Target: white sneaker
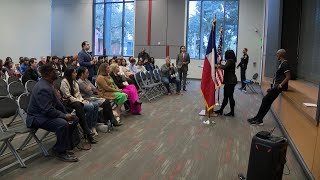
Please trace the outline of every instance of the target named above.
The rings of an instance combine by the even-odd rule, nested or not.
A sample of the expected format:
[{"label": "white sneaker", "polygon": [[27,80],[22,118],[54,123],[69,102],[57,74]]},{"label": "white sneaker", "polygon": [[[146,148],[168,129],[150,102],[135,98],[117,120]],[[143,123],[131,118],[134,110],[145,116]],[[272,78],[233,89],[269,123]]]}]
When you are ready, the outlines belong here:
[{"label": "white sneaker", "polygon": [[203,121],[203,124],[209,125],[210,124],[210,120],[205,120],[207,121]]},{"label": "white sneaker", "polygon": [[94,136],[98,136],[98,132],[97,134],[96,128],[92,128],[91,130],[93,134],[94,132]]}]

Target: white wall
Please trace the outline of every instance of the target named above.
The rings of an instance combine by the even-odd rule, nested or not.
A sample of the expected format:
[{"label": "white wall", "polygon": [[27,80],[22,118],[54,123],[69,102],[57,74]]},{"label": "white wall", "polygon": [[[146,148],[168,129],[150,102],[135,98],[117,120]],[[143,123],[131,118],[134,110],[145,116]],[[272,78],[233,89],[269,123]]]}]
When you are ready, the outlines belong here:
[{"label": "white wall", "polygon": [[[249,61],[248,68],[246,72],[246,78],[251,79],[254,73],[258,73],[261,77],[261,71],[260,67],[262,62],[261,58],[262,48],[261,39],[263,35],[264,25],[263,26],[264,14],[264,0],[239,0],[239,18],[238,51],[238,56],[237,58],[239,63],[242,53],[243,48],[248,48]],[[240,67],[236,73],[239,82],[241,80],[240,75]],[[253,64],[255,61],[256,65]]]},{"label": "white wall", "polygon": [[51,41],[50,43],[51,26],[50,22],[51,16],[51,0],[0,0],[0,20],[1,24],[0,31],[0,59],[4,59],[9,55],[17,64],[19,56],[34,57],[38,59],[42,56],[51,54]]},{"label": "white wall", "polygon": [[62,56],[67,55],[73,55],[78,53],[81,49],[81,43],[86,40],[91,44],[92,40],[92,30],[93,26],[92,19],[93,14],[92,12],[93,8],[92,3],[93,5],[93,0],[52,0],[52,32],[51,37],[52,55]]}]

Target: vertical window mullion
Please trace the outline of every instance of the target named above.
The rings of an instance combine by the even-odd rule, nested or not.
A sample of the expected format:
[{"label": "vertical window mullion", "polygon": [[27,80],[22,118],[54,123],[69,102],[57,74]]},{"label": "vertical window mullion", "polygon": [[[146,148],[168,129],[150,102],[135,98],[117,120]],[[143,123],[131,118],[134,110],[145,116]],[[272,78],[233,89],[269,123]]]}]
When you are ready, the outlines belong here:
[{"label": "vertical window mullion", "polygon": [[203,36],[202,29],[202,17],[203,11],[202,13],[203,7],[203,0],[200,0],[200,5],[201,3],[200,8],[200,32],[199,30],[200,34],[200,42],[198,52],[199,50],[198,59],[201,59],[201,48],[203,39],[202,34]]},{"label": "vertical window mullion", "polygon": [[121,54],[123,57],[124,51],[124,24],[125,18],[124,20],[125,16],[125,1],[123,1],[123,7],[122,11],[123,9],[122,14],[122,30],[121,45]]}]

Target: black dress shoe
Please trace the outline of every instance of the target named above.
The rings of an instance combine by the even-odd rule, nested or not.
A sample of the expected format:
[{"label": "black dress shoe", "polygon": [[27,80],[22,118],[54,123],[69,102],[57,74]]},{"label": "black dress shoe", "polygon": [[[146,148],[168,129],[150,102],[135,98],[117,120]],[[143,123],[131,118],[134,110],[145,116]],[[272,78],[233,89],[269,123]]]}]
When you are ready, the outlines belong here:
[{"label": "black dress shoe", "polygon": [[115,121],[115,122],[112,123],[112,125],[116,127],[119,126],[124,125],[120,122]]},{"label": "black dress shoe", "polygon": [[223,111],[221,110],[215,110],[217,111],[212,111],[215,113],[221,115],[223,114]]},{"label": "black dress shoe", "polygon": [[234,112],[230,112],[226,114],[223,115],[226,116],[230,116],[234,117]]},{"label": "black dress shoe", "polygon": [[247,120],[250,124],[253,122],[257,120],[257,118],[253,117],[255,118],[251,118]]},{"label": "black dress shoe", "polygon": [[60,160],[67,162],[78,162],[78,158],[75,157],[70,155],[65,152],[61,153],[58,153],[57,156]]},{"label": "black dress shoe", "polygon": [[143,103],[140,101],[135,101],[135,103],[133,104],[137,105],[141,105]]},{"label": "black dress shoe", "polygon": [[139,112],[136,112],[131,114],[135,115],[141,115],[141,113]]},{"label": "black dress shoe", "polygon": [[93,138],[93,135],[89,134],[91,135],[87,135],[86,138],[90,144],[96,144],[98,141]]}]

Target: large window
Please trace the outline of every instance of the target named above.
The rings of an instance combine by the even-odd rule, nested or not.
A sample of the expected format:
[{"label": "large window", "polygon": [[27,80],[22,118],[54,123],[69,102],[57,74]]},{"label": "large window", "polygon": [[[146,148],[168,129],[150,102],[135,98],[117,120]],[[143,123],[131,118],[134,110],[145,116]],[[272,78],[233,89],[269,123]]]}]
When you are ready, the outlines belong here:
[{"label": "large window", "polygon": [[212,22],[215,16],[217,20],[216,27],[216,43],[218,46],[219,37],[220,37],[219,33],[220,27],[222,27],[224,36],[223,43],[223,47],[224,51],[228,49],[232,49],[236,52],[237,48],[238,30],[238,7],[239,3],[238,0],[188,0],[188,9],[187,42],[187,48],[191,58],[198,59],[204,59],[210,33],[212,26]]},{"label": "large window", "polygon": [[133,35],[134,27],[134,0],[95,0],[94,3],[94,54],[97,55],[102,55],[105,48],[105,54],[111,56],[115,55],[118,56],[133,56],[133,41],[134,33]]}]

